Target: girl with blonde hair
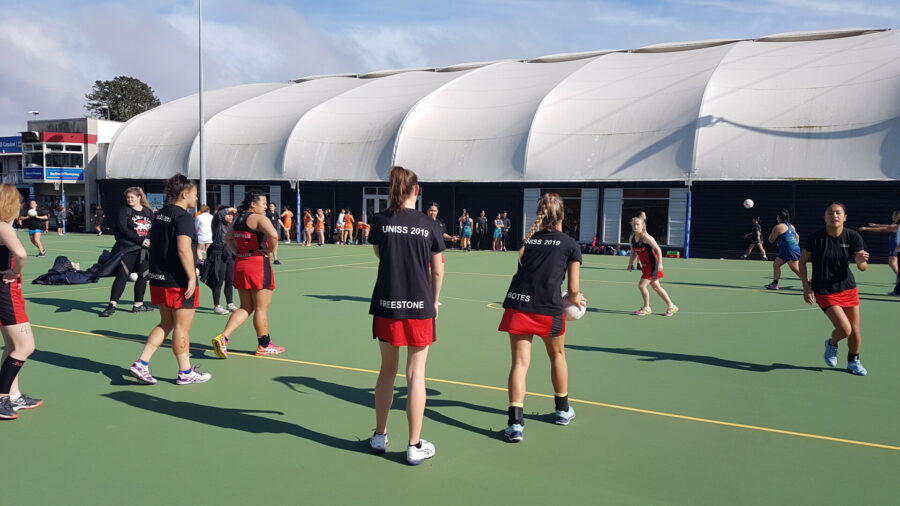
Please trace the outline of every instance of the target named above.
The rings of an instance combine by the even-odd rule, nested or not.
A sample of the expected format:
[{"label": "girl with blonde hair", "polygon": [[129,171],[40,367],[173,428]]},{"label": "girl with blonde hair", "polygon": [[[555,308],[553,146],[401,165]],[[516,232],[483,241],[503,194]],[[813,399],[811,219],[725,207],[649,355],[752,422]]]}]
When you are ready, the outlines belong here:
[{"label": "girl with blonde hair", "polygon": [[498,331],[508,332],[512,354],[512,362],[508,378],[508,425],[503,434],[513,443],[524,439],[524,406],[527,372],[530,364],[532,339],[535,334],[542,338],[551,363],[551,380],[554,388],[555,424],[568,425],[576,414],[568,402],[568,369],[565,354],[565,323],[563,303],[560,287],[564,278],[568,278],[568,297],[570,301],[583,307],[587,303],[580,289],[580,267],[582,259],[580,246],[574,239],[562,232],[564,213],[563,200],[556,194],[544,194],[538,204],[536,218],[518,254],[518,269],[511,282],[503,304],[504,312]]}]

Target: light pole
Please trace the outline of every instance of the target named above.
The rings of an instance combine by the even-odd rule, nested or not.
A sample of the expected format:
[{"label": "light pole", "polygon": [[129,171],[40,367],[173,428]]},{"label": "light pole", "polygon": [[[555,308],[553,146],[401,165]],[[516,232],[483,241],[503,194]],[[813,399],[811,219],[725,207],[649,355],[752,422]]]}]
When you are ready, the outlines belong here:
[{"label": "light pole", "polygon": [[199,155],[200,197],[200,204],[203,205],[207,204],[207,181],[204,154],[204,124],[203,91],[204,86],[203,77],[203,57],[202,34],[202,0],[198,0],[198,84],[199,92],[198,96],[199,132]]}]

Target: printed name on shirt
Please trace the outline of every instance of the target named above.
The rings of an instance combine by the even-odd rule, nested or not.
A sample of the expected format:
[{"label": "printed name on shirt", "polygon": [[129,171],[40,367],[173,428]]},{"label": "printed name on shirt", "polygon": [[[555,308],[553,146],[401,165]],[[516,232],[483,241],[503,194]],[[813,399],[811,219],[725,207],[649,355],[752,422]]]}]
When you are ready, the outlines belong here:
[{"label": "printed name on shirt", "polygon": [[155,274],[151,272],[148,272],[147,275],[148,278],[153,279],[160,281],[165,281],[166,279],[164,274]]},{"label": "printed name on shirt", "polygon": [[526,244],[531,245],[544,245],[557,246],[561,245],[561,241],[552,239],[535,239],[533,238],[526,241]]},{"label": "printed name on shirt", "polygon": [[382,225],[382,233],[406,234],[413,235],[419,235],[425,237],[429,237],[430,233],[428,229],[416,227],[411,227],[400,225]]},{"label": "printed name on shirt", "polygon": [[529,302],[532,300],[530,295],[511,292],[508,292],[507,297],[508,299],[515,300],[523,302]]},{"label": "printed name on shirt", "polygon": [[171,217],[161,214],[157,214],[155,219],[167,222],[171,222],[172,221]]},{"label": "printed name on shirt", "polygon": [[380,299],[379,303],[381,307],[392,309],[424,309],[424,301],[391,300],[386,300]]}]

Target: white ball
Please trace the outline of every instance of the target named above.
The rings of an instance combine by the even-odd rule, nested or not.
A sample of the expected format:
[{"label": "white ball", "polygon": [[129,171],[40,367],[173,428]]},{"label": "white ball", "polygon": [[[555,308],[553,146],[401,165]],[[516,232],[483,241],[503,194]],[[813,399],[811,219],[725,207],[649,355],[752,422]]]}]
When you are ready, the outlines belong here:
[{"label": "white ball", "polygon": [[754,201],[750,199],[746,199],[743,203],[743,206],[748,209],[752,208],[754,205]]},{"label": "white ball", "polygon": [[567,292],[563,292],[562,294],[565,319],[568,321],[578,320],[583,317],[586,312],[586,306],[580,306],[569,301]]},{"label": "white ball", "polygon": [[137,281],[138,279],[138,273],[134,272],[132,272],[129,276],[130,280],[133,282]]},{"label": "white ball", "polygon": [[37,212],[35,209],[29,209],[27,212],[28,216],[32,217],[36,217],[38,213]]}]

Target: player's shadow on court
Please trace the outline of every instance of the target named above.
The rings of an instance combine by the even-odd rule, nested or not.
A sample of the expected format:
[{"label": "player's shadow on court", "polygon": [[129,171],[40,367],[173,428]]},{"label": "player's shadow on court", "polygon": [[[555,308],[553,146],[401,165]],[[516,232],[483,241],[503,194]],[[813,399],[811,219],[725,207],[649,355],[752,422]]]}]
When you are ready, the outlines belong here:
[{"label": "player's shadow on court", "polygon": [[[146,342],[149,332],[152,327],[148,327],[146,334],[134,334],[124,333],[106,329],[98,330],[93,330],[90,332],[109,338],[119,340],[136,342],[142,345]],[[212,346],[191,342],[190,347],[191,358],[199,359],[204,358],[209,358],[207,352],[212,353]],[[161,348],[171,348],[171,334],[168,335]]]},{"label": "player's shadow on court", "polygon": [[36,350],[28,359],[67,369],[72,369],[92,373],[100,373],[110,379],[110,385],[133,385],[134,383],[125,379],[128,374],[127,369],[120,366],[98,362],[92,360],[87,358],[60,354],[52,351]]},{"label": "player's shadow on court", "polygon": [[608,314],[632,315],[633,311],[623,310],[619,310],[600,308],[596,308],[588,307],[585,312]]},{"label": "player's shadow on court", "polygon": [[568,344],[564,347],[572,350],[598,352],[633,356],[642,361],[661,361],[665,360],[681,362],[691,362],[706,365],[728,368],[745,371],[766,373],[776,370],[802,370],[818,372],[830,370],[843,371],[842,369],[837,369],[818,367],[809,367],[778,363],[768,364],[758,364],[747,362],[729,360],[711,356],[683,354],[645,350],[639,350],[631,348],[611,348]]},{"label": "player's shadow on court", "polygon": [[358,452],[365,446],[363,441],[343,439],[315,431],[293,423],[257,415],[264,414],[283,415],[282,412],[271,410],[257,410],[234,408],[226,408],[181,401],[175,401],[139,392],[129,391],[118,391],[101,395],[133,407],[207,425],[255,434],[269,433],[290,435],[316,442],[323,445],[347,451]]},{"label": "player's shadow on court", "polygon": [[106,302],[96,302],[56,298],[38,297],[30,297],[26,299],[28,303],[32,303],[50,306],[55,308],[55,313],[68,313],[74,311],[79,311],[92,314],[97,315],[106,307]]},{"label": "player's shadow on court", "polygon": [[[498,421],[503,422],[507,412],[502,410],[478,405],[462,401],[436,398],[441,395],[440,391],[428,388],[426,392],[428,397],[425,412],[425,417],[434,421],[495,439],[498,433],[495,429],[478,427],[440,413],[434,408],[464,408],[498,416]],[[374,408],[374,393],[372,388],[356,388],[308,377],[292,377],[282,376],[273,378],[298,393],[305,393],[301,387],[306,387],[345,401],[369,408]],[[403,387],[395,387],[394,404],[391,409],[406,410],[407,388]],[[546,417],[539,415],[527,415],[528,419],[546,421]]]},{"label": "player's shadow on court", "polygon": [[319,295],[307,294],[304,296],[333,302],[343,302],[347,301],[352,302],[359,302],[370,303],[371,301],[370,297],[365,297],[342,295]]}]

